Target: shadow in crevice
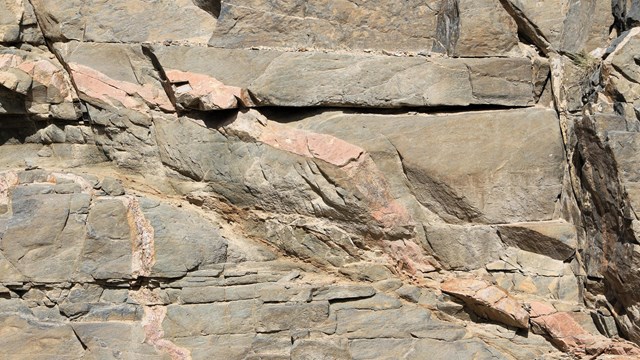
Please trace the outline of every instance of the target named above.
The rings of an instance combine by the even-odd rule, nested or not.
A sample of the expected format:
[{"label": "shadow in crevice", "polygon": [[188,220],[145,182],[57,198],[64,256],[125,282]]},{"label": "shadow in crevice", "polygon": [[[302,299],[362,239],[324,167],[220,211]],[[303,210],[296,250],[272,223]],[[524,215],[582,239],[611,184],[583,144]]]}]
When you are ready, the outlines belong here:
[{"label": "shadow in crevice", "polygon": [[270,120],[281,123],[289,123],[299,121],[311,117],[319,115],[325,112],[340,112],[350,115],[439,115],[465,113],[477,111],[490,111],[509,110],[526,108],[529,106],[516,107],[518,106],[511,106],[491,105],[448,106],[383,108],[363,107],[324,107],[320,106],[314,107],[282,107],[268,106],[255,108]]},{"label": "shadow in crevice", "polygon": [[30,141],[38,131],[47,126],[46,122],[35,121],[31,119],[26,115],[4,115],[0,117],[0,145],[9,145],[22,144]]},{"label": "shadow in crevice", "polygon": [[209,129],[217,130],[234,122],[237,118],[239,113],[244,110],[234,109],[229,109],[225,110],[203,111],[191,110],[181,115]]},{"label": "shadow in crevice", "polygon": [[[519,107],[515,106],[485,105],[471,105],[467,106],[418,107],[382,108],[318,106],[308,107],[264,106],[252,108],[262,114],[270,121],[284,124],[298,122],[324,113],[335,112],[347,115],[404,115],[408,116],[417,115],[453,115],[461,113],[488,111],[502,111],[529,108],[528,106]],[[233,122],[237,117],[240,112],[250,111],[250,107],[241,109],[234,109],[207,111],[191,110],[184,111],[181,115],[195,121],[208,128],[218,129]]]},{"label": "shadow in crevice", "polygon": [[194,4],[203,10],[207,12],[213,16],[217,19],[220,15],[221,9],[221,0],[192,0]]}]

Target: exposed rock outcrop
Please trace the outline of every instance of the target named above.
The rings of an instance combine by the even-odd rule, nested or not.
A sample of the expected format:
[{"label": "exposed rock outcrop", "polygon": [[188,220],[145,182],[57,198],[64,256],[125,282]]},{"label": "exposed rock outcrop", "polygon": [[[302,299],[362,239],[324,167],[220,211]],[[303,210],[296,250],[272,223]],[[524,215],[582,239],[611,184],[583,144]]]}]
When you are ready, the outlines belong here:
[{"label": "exposed rock outcrop", "polygon": [[499,0],[361,1],[111,0],[0,0],[0,347],[3,358],[288,359],[618,359],[640,358],[640,136],[640,3],[634,0]]}]

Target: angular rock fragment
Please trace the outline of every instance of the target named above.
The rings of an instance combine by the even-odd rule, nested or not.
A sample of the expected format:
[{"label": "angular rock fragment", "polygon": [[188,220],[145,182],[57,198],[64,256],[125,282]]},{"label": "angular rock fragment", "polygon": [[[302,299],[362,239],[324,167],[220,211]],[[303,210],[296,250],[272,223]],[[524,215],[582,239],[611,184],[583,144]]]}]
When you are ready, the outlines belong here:
[{"label": "angular rock fragment", "polygon": [[87,240],[83,249],[81,270],[97,279],[128,279],[132,278],[132,232],[127,217],[127,210],[121,199],[104,199],[95,203],[87,219]]},{"label": "angular rock fragment", "polygon": [[569,351],[579,356],[587,354],[590,355],[599,355],[603,354],[620,355],[631,357],[635,357],[640,356],[640,350],[631,344],[624,341],[609,339],[602,336],[593,335],[588,332],[579,324],[574,319],[569,313],[563,312],[559,312],[552,306],[546,303],[534,302],[530,304],[531,321],[533,330],[544,333],[551,337],[553,343],[564,351]]},{"label": "angular rock fragment", "polygon": [[[155,46],[153,52],[175,86],[176,96],[185,107],[203,110],[235,107],[234,96],[245,106],[334,106],[357,107],[452,106],[485,105],[526,106],[535,104],[540,90],[534,87],[539,75],[546,79],[549,67],[543,63],[534,63],[528,58],[445,59],[414,57],[395,57],[365,54],[284,52],[229,49],[169,47]],[[201,61],[201,56],[211,60]]]},{"label": "angular rock fragment", "polygon": [[44,44],[44,39],[41,31],[37,23],[33,8],[28,0],[2,0],[0,3],[0,43],[17,43],[21,42],[26,43],[40,45]]},{"label": "angular rock fragment", "polygon": [[470,227],[451,225],[438,225],[425,227],[425,233],[426,239],[434,254],[437,258],[446,268],[454,270],[468,270],[480,268],[486,264],[497,259],[496,256],[504,251],[503,246],[494,228],[481,226]]},{"label": "angular rock fragment", "polygon": [[[69,67],[81,99],[95,106],[112,110],[124,108],[146,114],[151,110],[173,111],[174,109],[149,58],[143,54],[141,46],[137,45],[115,44],[98,44],[74,42],[55,44],[56,49]],[[109,58],[110,62],[103,62],[104,58]]]},{"label": "angular rock fragment", "polygon": [[345,286],[343,287],[325,287],[316,289],[312,292],[312,296],[314,300],[329,300],[327,301],[336,300],[352,299],[365,298],[372,297],[376,292],[372,287],[366,286]]},{"label": "angular rock fragment", "polygon": [[20,312],[11,312],[10,302],[16,303],[16,300],[8,300],[0,299],[0,305],[4,310],[0,317],[0,348],[12,351],[6,356],[13,359],[28,358],[62,358],[67,357],[80,358],[85,354],[82,344],[74,334],[73,328],[67,324],[50,324],[45,321],[39,321],[33,316],[33,312],[26,307]]},{"label": "angular rock fragment", "polygon": [[[63,281],[74,276],[74,262],[79,257],[84,237],[84,227],[81,221],[69,213],[69,207],[71,195],[47,194],[53,190],[41,188],[33,194],[29,194],[29,187],[13,188],[11,200],[12,215],[6,225],[0,248],[4,256],[25,279],[38,279],[51,282]],[[2,274],[11,278],[12,271]]]},{"label": "angular rock fragment", "polygon": [[249,95],[242,88],[227,86],[215,79],[205,75],[185,72],[177,70],[166,70],[166,75],[173,88],[173,93],[175,97],[177,105],[184,109],[198,110],[203,111],[229,109],[237,108],[241,105],[247,106],[252,104]]},{"label": "angular rock fragment", "polygon": [[547,0],[540,2],[521,0],[503,0],[502,2],[518,23],[519,31],[531,41],[546,52],[550,50],[573,53],[587,53],[599,47],[606,47],[610,29],[614,21],[610,2],[594,0],[583,1],[567,0]]},{"label": "angular rock fragment", "polygon": [[[156,121],[162,159],[167,165],[192,178],[226,185],[216,190],[237,206],[258,205],[264,208],[290,213],[306,214],[347,220],[354,216],[364,216],[389,229],[410,226],[411,220],[405,209],[391,198],[384,177],[363,149],[333,137],[299,130],[274,122],[269,122],[256,112],[240,113],[234,121],[217,131],[205,129],[190,120],[182,119],[178,122]],[[195,161],[184,162],[181,154],[185,151],[202,157]],[[237,167],[233,159],[254,159]],[[292,167],[279,164],[298,164]],[[263,193],[259,198],[251,194]],[[247,187],[252,189],[251,193],[246,192]]]},{"label": "angular rock fragment", "polygon": [[256,330],[264,333],[268,332],[292,330],[317,329],[322,326],[324,321],[329,321],[329,303],[325,301],[313,301],[315,302],[296,304],[266,304],[257,309]]},{"label": "angular rock fragment", "polygon": [[77,120],[80,116],[80,107],[78,103],[78,97],[66,71],[53,54],[45,50],[26,45],[21,48],[5,47],[0,46],[0,114],[27,114],[32,115],[37,119],[46,119]]},{"label": "angular rock fragment", "polygon": [[[218,234],[218,230],[206,219],[190,211],[148,201],[141,202],[141,212],[153,229],[153,251],[154,263],[150,270],[149,275],[159,277],[179,277],[194,269],[205,269],[211,265],[225,262],[227,258],[227,242]],[[185,227],[191,229],[189,232],[184,232]]]},{"label": "angular rock fragment", "polygon": [[[146,168],[155,173],[160,166],[154,134],[152,130],[153,118],[175,112],[175,108],[168,96],[158,73],[155,69],[151,60],[144,54],[140,45],[118,44],[105,44],[71,42],[54,44],[57,51],[69,67],[80,97],[87,105],[87,115],[94,127],[101,130],[95,132],[96,142],[110,159],[124,167],[135,169]],[[109,63],[101,60],[105,58],[110,58]]]},{"label": "angular rock fragment", "polygon": [[369,339],[394,337],[395,338],[427,338],[451,341],[459,340],[465,336],[465,330],[458,326],[432,318],[431,312],[423,308],[401,307],[403,308],[374,311],[354,309],[342,309],[337,312],[337,321],[336,334],[351,339]]},{"label": "angular rock fragment", "polygon": [[441,290],[446,293],[461,299],[476,313],[480,316],[511,326],[522,328],[529,328],[529,315],[520,303],[514,299],[504,290],[480,280],[466,279],[452,279],[442,283]]},{"label": "angular rock fragment", "polygon": [[514,248],[506,248],[500,256],[502,260],[487,264],[487,270],[492,271],[492,275],[496,280],[497,284],[512,294],[520,294],[535,295],[551,299],[557,299],[569,302],[579,301],[580,297],[579,280],[573,272],[571,264],[542,255]]}]

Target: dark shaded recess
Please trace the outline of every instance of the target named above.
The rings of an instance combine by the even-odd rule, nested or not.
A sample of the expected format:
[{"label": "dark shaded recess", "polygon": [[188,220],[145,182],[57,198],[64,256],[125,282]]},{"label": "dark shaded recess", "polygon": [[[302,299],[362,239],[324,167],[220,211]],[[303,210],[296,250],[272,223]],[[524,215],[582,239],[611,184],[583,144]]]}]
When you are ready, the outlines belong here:
[{"label": "dark shaded recess", "polygon": [[27,139],[35,134],[38,130],[47,126],[46,122],[33,121],[26,115],[2,115],[0,118],[0,145],[11,144],[20,144],[25,143]]},{"label": "dark shaded recess", "polygon": [[613,26],[619,33],[640,25],[640,0],[612,0],[612,10],[615,20]]},{"label": "dark shaded recess", "polygon": [[[320,106],[304,107],[266,106],[253,108],[266,116],[268,120],[280,123],[292,123],[298,121],[330,111],[339,111],[347,115],[369,114],[374,115],[414,115],[418,114],[427,115],[434,115],[464,113],[476,111],[495,111],[525,108],[529,106],[526,106],[476,105],[471,105],[467,106],[420,107],[385,108],[347,107],[324,107]],[[235,109],[203,111],[188,109],[180,112],[179,115],[189,116],[190,118],[202,121],[207,127],[217,129],[234,121],[239,111],[247,111],[247,109]]]},{"label": "dark shaded recess", "polygon": [[[632,291],[640,286],[640,273],[627,262],[631,257],[632,245],[637,243],[632,227],[632,216],[626,193],[619,179],[617,164],[609,146],[598,137],[593,119],[586,115],[576,122],[575,132],[577,143],[572,162],[578,173],[583,194],[578,200],[586,233],[587,243],[583,252],[588,274],[600,274],[600,279],[589,278],[593,280],[603,281],[603,288],[593,284],[588,287],[590,291],[603,292],[607,299],[614,307],[619,316],[625,314],[625,307],[635,303],[637,295]],[[636,342],[640,339],[635,339],[621,327],[622,336]]]},{"label": "dark shaded recess", "polygon": [[67,125],[72,126],[76,126],[79,124],[75,121],[53,120],[35,120],[28,115],[0,115],[0,145],[11,145],[29,143],[44,143],[40,136],[36,135],[39,130],[43,129],[52,124],[56,125],[63,130]]},{"label": "dark shaded recess", "polygon": [[220,17],[221,7],[221,0],[192,0],[195,5],[207,12],[216,18]]},{"label": "dark shaded recess", "polygon": [[530,106],[512,106],[494,105],[490,104],[484,105],[478,105],[458,106],[410,107],[388,108],[348,107],[324,107],[320,106],[306,107],[265,106],[255,108],[261,113],[265,115],[269,120],[281,123],[290,123],[302,120],[309,117],[322,114],[323,112],[338,111],[348,115],[366,114],[377,115],[417,115],[415,114],[430,115],[449,114],[464,113],[476,111],[494,111],[525,108]]},{"label": "dark shaded recess", "polygon": [[515,20],[518,28],[518,37],[521,42],[534,45],[542,55],[546,55],[550,50],[550,44],[542,32],[535,23],[528,18],[522,11],[509,0],[500,0],[500,2],[509,15]]},{"label": "dark shaded recess", "polygon": [[27,112],[25,106],[26,98],[25,96],[12,91],[0,85],[0,111],[5,114],[26,114]]},{"label": "dark shaded recess", "polygon": [[432,51],[449,55],[454,55],[456,44],[459,37],[460,27],[460,21],[458,0],[443,0],[438,11],[435,39]]},{"label": "dark shaded recess", "polygon": [[229,124],[233,123],[236,119],[240,110],[236,109],[228,109],[224,110],[206,111],[192,110],[186,111],[186,115],[190,118],[194,120],[198,120],[202,122],[206,128],[217,130]]}]

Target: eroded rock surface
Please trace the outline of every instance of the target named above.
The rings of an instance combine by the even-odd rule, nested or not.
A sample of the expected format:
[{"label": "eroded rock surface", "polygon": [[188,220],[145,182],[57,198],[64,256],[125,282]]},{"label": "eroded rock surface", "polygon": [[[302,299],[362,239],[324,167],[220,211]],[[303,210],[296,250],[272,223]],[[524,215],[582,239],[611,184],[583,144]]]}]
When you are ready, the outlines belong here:
[{"label": "eroded rock surface", "polygon": [[242,359],[640,359],[640,216],[639,135],[640,131],[639,4],[636,0],[595,1],[551,0],[314,1],[103,0],[0,0],[0,352],[3,358]]}]

